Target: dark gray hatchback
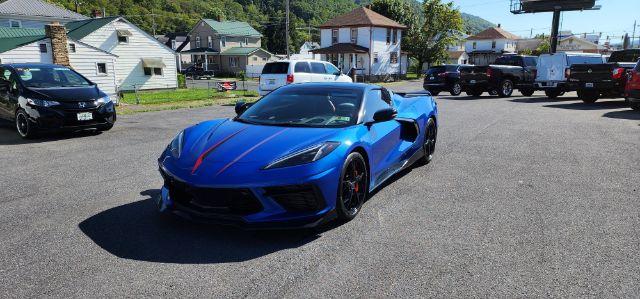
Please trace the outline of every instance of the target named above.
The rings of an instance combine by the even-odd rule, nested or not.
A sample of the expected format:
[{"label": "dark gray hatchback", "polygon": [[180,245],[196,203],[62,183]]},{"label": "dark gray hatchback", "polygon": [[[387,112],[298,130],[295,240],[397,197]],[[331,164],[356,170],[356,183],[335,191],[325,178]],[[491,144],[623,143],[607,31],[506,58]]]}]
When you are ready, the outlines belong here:
[{"label": "dark gray hatchback", "polygon": [[32,137],[42,130],[71,130],[94,129],[105,131],[112,128],[116,120],[116,113],[115,106],[109,96],[100,90],[97,85],[70,68],[64,66],[47,64],[2,64],[0,68],[0,118],[14,122],[19,135],[24,138]]}]

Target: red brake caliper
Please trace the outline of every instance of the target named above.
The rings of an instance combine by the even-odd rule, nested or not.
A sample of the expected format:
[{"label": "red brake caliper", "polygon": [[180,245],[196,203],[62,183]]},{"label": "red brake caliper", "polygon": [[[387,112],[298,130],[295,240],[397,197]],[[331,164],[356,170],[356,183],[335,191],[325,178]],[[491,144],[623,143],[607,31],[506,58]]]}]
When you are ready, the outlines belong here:
[{"label": "red brake caliper", "polygon": [[356,180],[355,185],[355,189],[354,187],[355,192],[359,192],[359,182],[357,180],[357,171],[354,166],[354,179]]}]

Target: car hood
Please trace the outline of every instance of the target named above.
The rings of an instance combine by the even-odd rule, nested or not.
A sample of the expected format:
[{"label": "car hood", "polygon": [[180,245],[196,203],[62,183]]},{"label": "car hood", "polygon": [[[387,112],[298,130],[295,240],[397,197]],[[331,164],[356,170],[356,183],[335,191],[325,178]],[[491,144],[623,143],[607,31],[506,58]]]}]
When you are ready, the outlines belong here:
[{"label": "car hood", "polygon": [[52,100],[60,102],[74,102],[89,101],[101,98],[106,95],[97,88],[97,86],[88,86],[86,87],[71,87],[49,88],[25,88],[25,96],[28,97],[45,100]]},{"label": "car hood", "polygon": [[343,128],[312,128],[290,127],[255,125],[243,123],[231,120],[224,120],[220,122],[200,124],[185,131],[185,138],[183,150],[178,165],[181,169],[194,175],[205,175],[209,177],[214,177],[222,174],[231,175],[236,170],[242,168],[244,173],[248,170],[259,170],[271,162],[288,154],[325,141],[337,141],[337,136]]}]

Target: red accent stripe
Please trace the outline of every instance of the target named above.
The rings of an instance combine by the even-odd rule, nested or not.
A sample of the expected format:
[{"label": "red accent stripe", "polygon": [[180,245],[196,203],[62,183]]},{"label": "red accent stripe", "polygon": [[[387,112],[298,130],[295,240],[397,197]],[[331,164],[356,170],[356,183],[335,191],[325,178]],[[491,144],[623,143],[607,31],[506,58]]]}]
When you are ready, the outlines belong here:
[{"label": "red accent stripe", "polygon": [[258,147],[288,130],[290,128],[286,128],[279,131],[270,136],[265,139],[244,152],[232,161],[219,170],[217,174],[215,175],[219,175],[238,161],[247,155]]},{"label": "red accent stripe", "polygon": [[241,132],[248,128],[249,127],[245,127],[219,141],[201,154],[196,161],[192,169],[192,173],[193,175],[202,163],[204,159],[207,156],[214,150],[227,141]]}]

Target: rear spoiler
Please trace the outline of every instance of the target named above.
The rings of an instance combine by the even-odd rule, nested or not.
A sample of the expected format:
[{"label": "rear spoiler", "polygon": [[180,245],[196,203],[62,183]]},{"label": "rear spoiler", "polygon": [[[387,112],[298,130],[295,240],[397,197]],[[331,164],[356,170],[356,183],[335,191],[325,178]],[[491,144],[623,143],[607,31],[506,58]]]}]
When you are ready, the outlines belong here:
[{"label": "rear spoiler", "polygon": [[399,92],[395,92],[395,94],[399,95],[406,98],[418,97],[425,96],[432,96],[430,92],[426,91],[422,92],[409,92],[405,93]]}]

